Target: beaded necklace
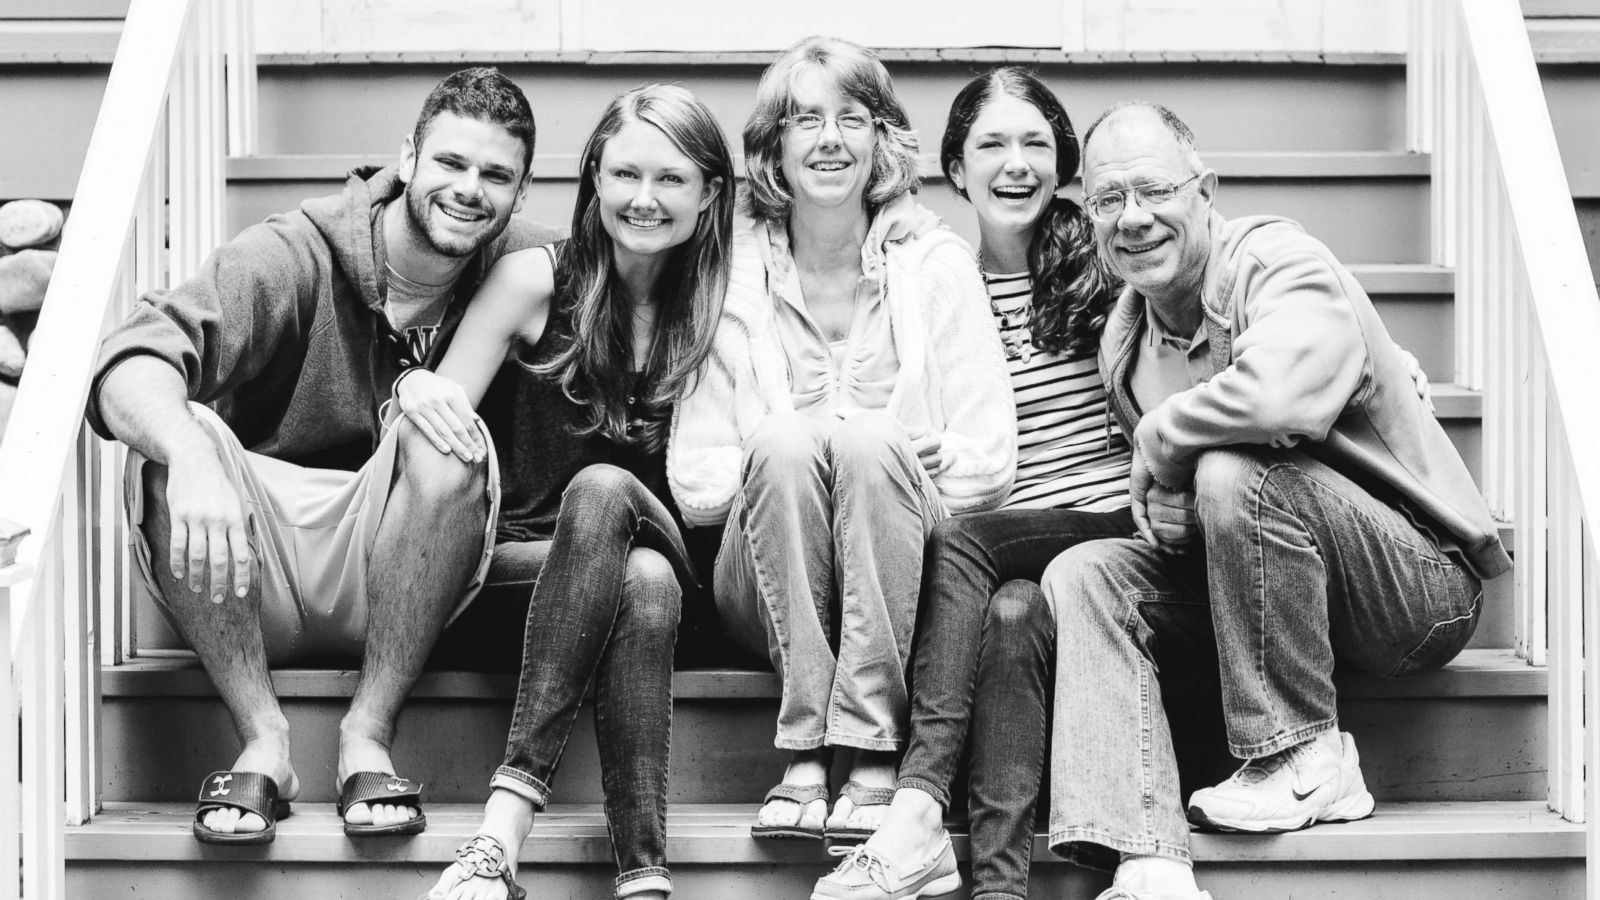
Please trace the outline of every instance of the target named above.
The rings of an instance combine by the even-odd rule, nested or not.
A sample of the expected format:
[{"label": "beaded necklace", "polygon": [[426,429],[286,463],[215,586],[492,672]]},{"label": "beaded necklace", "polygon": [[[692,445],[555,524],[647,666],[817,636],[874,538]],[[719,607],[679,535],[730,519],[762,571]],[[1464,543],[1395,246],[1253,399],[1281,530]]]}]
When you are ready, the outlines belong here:
[{"label": "beaded necklace", "polygon": [[[1007,361],[1020,360],[1024,365],[1030,361],[1034,350],[1031,328],[1031,296],[1019,309],[1003,313],[991,292],[989,298],[992,312],[1001,323],[1001,335]],[[990,277],[981,248],[978,257],[980,272],[988,292]]]}]

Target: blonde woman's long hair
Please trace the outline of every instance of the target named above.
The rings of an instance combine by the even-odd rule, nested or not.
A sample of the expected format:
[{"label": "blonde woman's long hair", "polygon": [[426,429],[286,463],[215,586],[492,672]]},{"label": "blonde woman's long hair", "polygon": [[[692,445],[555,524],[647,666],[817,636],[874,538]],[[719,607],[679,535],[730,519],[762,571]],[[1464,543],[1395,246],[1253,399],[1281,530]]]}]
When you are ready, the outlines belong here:
[{"label": "blonde woman's long hair", "polygon": [[[672,405],[691,389],[709,353],[729,278],[734,191],[733,163],[727,141],[712,113],[689,91],[676,85],[650,84],[622,93],[607,107],[581,153],[578,195],[570,235],[555,269],[555,302],[568,313],[564,333],[554,334],[559,349],[544,362],[522,364],[539,375],[556,379],[569,399],[588,408],[590,416],[578,434],[598,434],[614,442],[654,451],[664,446]],[[613,267],[612,241],[601,223],[595,180],[605,145],[630,120],[655,126],[698,167],[707,184],[722,179],[711,204],[700,213],[692,237],[674,249],[655,289],[658,308],[655,337],[638,386],[630,379],[633,342],[633,309]],[[630,417],[629,398],[637,388],[638,415]]]}]

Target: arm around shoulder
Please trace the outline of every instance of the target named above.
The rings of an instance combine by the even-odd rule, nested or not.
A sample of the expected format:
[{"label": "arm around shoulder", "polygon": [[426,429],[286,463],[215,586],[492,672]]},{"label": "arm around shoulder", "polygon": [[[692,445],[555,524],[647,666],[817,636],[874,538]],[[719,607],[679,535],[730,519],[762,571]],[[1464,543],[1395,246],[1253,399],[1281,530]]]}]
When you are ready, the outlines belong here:
[{"label": "arm around shoulder", "polygon": [[437,372],[460,385],[474,408],[479,402],[516,340],[532,344],[538,341],[545,327],[554,290],[554,270],[551,254],[541,247],[511,253],[499,258],[479,287],[467,309]]}]

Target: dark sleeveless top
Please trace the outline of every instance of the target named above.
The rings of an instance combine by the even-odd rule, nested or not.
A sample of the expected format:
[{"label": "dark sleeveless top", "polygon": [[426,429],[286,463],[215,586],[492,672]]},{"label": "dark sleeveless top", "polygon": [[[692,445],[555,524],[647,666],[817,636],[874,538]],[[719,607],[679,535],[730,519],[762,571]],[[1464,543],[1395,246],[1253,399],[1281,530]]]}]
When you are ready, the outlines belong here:
[{"label": "dark sleeveless top", "polygon": [[[682,523],[667,486],[664,449],[652,452],[619,444],[597,434],[579,435],[575,432],[588,421],[587,409],[567,398],[556,378],[536,375],[511,358],[502,366],[479,405],[479,414],[487,426],[498,457],[501,480],[501,504],[496,534],[497,542],[548,540],[553,536],[564,490],[577,473],[591,464],[609,464],[627,470],[668,507],[675,521]],[[553,302],[543,336],[536,347],[520,349],[524,361],[543,363],[556,355],[570,333],[570,313],[563,304]]]}]

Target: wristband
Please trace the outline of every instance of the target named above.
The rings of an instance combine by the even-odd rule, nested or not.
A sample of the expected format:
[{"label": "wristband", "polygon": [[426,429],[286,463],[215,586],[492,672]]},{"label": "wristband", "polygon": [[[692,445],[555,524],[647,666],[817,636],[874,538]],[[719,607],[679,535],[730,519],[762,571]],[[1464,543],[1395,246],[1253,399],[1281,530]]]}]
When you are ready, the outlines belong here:
[{"label": "wristband", "polygon": [[421,365],[415,365],[407,368],[401,371],[392,384],[391,389],[391,399],[398,401],[398,389],[404,378],[419,371],[426,371],[425,367]]}]

